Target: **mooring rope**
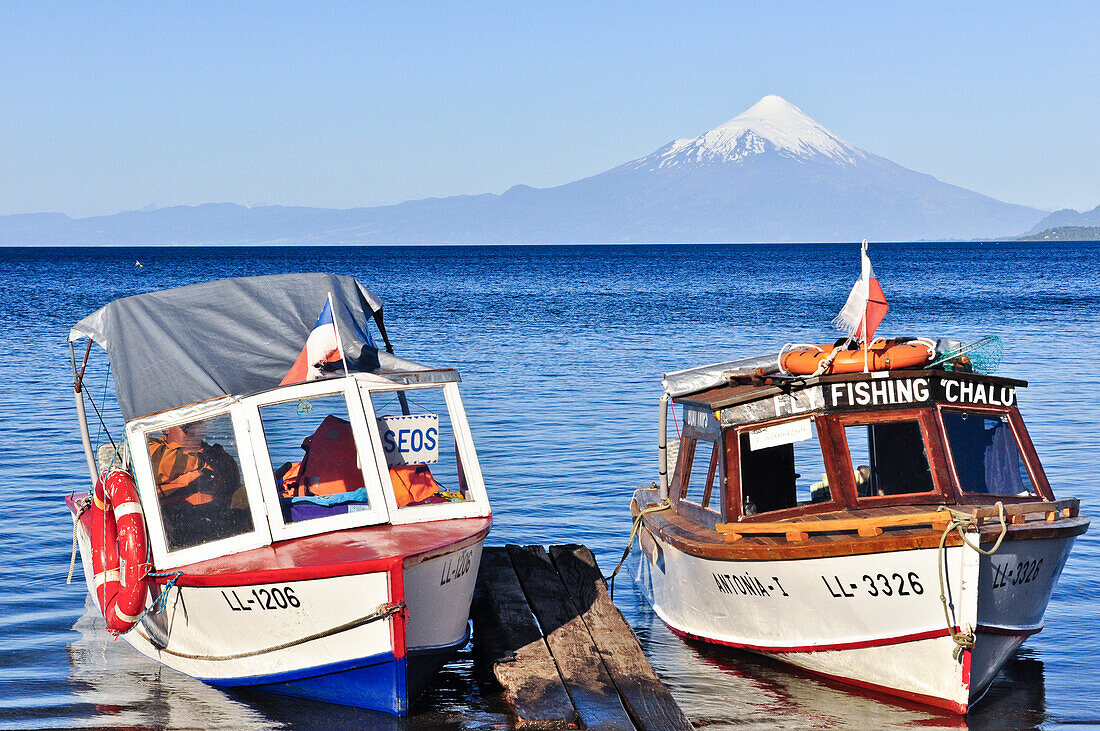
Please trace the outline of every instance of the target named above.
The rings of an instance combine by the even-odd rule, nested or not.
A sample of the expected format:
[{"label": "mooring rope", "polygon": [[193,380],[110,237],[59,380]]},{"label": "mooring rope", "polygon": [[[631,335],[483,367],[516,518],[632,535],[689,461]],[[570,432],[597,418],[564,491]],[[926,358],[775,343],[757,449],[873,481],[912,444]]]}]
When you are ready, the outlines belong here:
[{"label": "mooring rope", "polygon": [[73,535],[72,550],[66,584],[67,585],[71,584],[75,568],[75,564],[78,551],[78,538],[79,520],[81,516],[90,506],[90,497],[86,496],[76,503],[78,508],[77,513],[73,520]]},{"label": "mooring rope", "polygon": [[981,548],[979,544],[972,543],[965,533],[965,528],[972,526],[977,515],[943,506],[938,507],[938,511],[945,511],[949,513],[951,521],[941,535],[938,550],[938,563],[940,591],[940,600],[943,608],[948,631],[956,646],[952,656],[957,660],[961,651],[974,649],[975,637],[972,631],[955,630],[956,625],[952,620],[947,598],[946,561],[946,540],[952,531],[957,532],[963,543],[980,554],[990,556],[999,549],[1007,533],[1004,504],[999,500],[996,504],[1002,529],[992,548],[987,550]]},{"label": "mooring rope", "polygon": [[183,575],[183,571],[169,572],[159,572],[147,571],[144,578],[168,578],[163,590],[157,597],[142,613],[128,629],[118,632],[107,628],[116,637],[128,633],[141,624],[147,616],[161,613],[165,610],[169,593],[179,579]]},{"label": "mooring rope", "polygon": [[78,548],[78,532],[79,523],[74,519],[73,528],[72,550],[68,572],[66,581],[66,585],[72,584],[71,583],[74,572],[76,559]]},{"label": "mooring rope", "polygon": [[293,647],[308,642],[343,632],[377,621],[388,618],[405,610],[406,606],[404,602],[382,604],[369,614],[363,617],[327,630],[264,649],[220,656],[204,655],[185,653],[158,647],[160,652],[182,658],[189,659],[212,661],[223,661],[251,657]]},{"label": "mooring rope", "polygon": [[635,518],[628,542],[619,561],[610,575],[603,577],[608,584],[610,593],[613,598],[614,591],[614,580],[624,564],[629,554],[642,521],[643,516],[671,508],[671,503],[667,498],[655,504],[641,510]]}]

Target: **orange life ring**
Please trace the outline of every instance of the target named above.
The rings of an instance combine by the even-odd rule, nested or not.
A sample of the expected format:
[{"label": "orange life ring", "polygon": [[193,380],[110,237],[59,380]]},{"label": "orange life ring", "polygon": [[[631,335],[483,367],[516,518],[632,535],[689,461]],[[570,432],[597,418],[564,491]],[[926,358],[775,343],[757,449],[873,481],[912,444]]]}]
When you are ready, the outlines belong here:
[{"label": "orange life ring", "polygon": [[96,600],[107,622],[108,629],[116,633],[126,632],[136,624],[144,608],[147,590],[147,543],[143,513],[134,482],[129,473],[115,470],[101,475],[94,488],[90,531]]},{"label": "orange life ring", "polygon": [[[865,365],[864,349],[841,350],[832,355],[836,346],[807,344],[795,346],[780,355],[780,367],[787,373],[798,375],[813,375],[831,355],[833,359],[821,375],[827,374],[863,372]],[[935,344],[929,340],[918,338],[903,340],[890,340],[880,339],[872,342],[866,352],[866,366],[869,371],[878,371],[917,367],[931,362],[935,356]]]}]

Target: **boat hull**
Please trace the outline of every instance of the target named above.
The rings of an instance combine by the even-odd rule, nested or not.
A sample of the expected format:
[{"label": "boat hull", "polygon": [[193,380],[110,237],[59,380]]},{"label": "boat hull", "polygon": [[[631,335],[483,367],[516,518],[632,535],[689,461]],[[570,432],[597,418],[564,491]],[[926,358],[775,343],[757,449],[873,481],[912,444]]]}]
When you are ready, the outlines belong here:
[{"label": "boat hull", "polygon": [[[163,612],[149,614],[124,637],[139,652],[193,678],[221,687],[241,687],[405,715],[410,701],[426,684],[441,664],[469,640],[468,617],[484,535],[426,556],[398,556],[361,573],[280,581],[266,573],[248,580],[210,585],[179,585],[168,588]],[[89,591],[94,596],[88,536],[81,523],[77,535]],[[163,585],[155,585],[153,595],[159,594]]]},{"label": "boat hull", "polygon": [[[982,695],[1006,661],[1027,636],[1041,630],[1043,613],[1074,541],[1072,537],[1008,541],[990,558],[963,546],[947,547],[943,554],[951,630],[940,599],[939,550],[930,548],[858,555],[768,561],[718,560],[689,554],[644,530],[638,580],[655,613],[679,636],[755,652],[840,681],[963,714]],[[957,652],[952,630],[975,633],[974,649]]]}]

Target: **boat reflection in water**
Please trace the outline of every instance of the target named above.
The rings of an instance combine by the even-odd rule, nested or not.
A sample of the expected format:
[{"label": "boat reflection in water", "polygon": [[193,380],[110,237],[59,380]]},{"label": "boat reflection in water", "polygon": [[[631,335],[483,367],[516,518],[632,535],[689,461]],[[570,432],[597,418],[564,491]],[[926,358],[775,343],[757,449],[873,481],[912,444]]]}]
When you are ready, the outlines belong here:
[{"label": "boat reflection in water", "polygon": [[470,651],[462,651],[441,670],[434,683],[414,701],[412,718],[399,718],[386,713],[246,690],[217,688],[177,672],[113,640],[104,629],[104,620],[89,596],[84,613],[71,628],[80,635],[68,645],[73,688],[86,709],[82,714],[88,725],[100,727],[233,729],[239,731],[280,727],[322,729],[401,729],[405,731],[507,726],[507,715],[472,709],[488,707],[473,677]]},{"label": "boat reflection in water", "polygon": [[[739,729],[786,727],[817,727],[835,729],[918,727],[924,729],[965,729],[1036,728],[1051,721],[1047,714],[1043,663],[1035,649],[1021,648],[1006,664],[982,700],[964,717],[884,694],[870,692],[812,674],[762,656],[704,642],[683,642],[649,609],[640,593],[635,594],[640,625],[634,625],[648,656],[692,720],[705,727],[724,728],[735,722]],[[700,672],[700,664],[707,666],[707,672]]]},{"label": "boat reflection in water", "polygon": [[169,728],[232,728],[240,730],[270,728],[271,722],[264,713],[239,700],[232,694],[166,668],[161,664],[117,643],[104,629],[104,619],[97,607],[88,596],[84,613],[72,627],[80,636],[69,645],[71,676],[78,695],[88,706],[87,719],[92,726],[145,727],[151,725]]}]

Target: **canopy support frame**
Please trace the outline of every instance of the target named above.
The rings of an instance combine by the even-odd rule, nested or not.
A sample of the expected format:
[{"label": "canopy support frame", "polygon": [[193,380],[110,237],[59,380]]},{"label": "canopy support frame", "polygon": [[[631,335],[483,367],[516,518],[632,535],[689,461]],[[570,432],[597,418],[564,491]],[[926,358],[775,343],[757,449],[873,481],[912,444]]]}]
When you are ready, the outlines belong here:
[{"label": "canopy support frame", "polygon": [[80,370],[78,371],[73,341],[69,341],[70,356],[74,379],[74,394],[83,449],[93,485],[98,477],[96,461],[92,448],[83,392],[83,377],[87,366],[93,340],[89,337],[87,347]]}]

